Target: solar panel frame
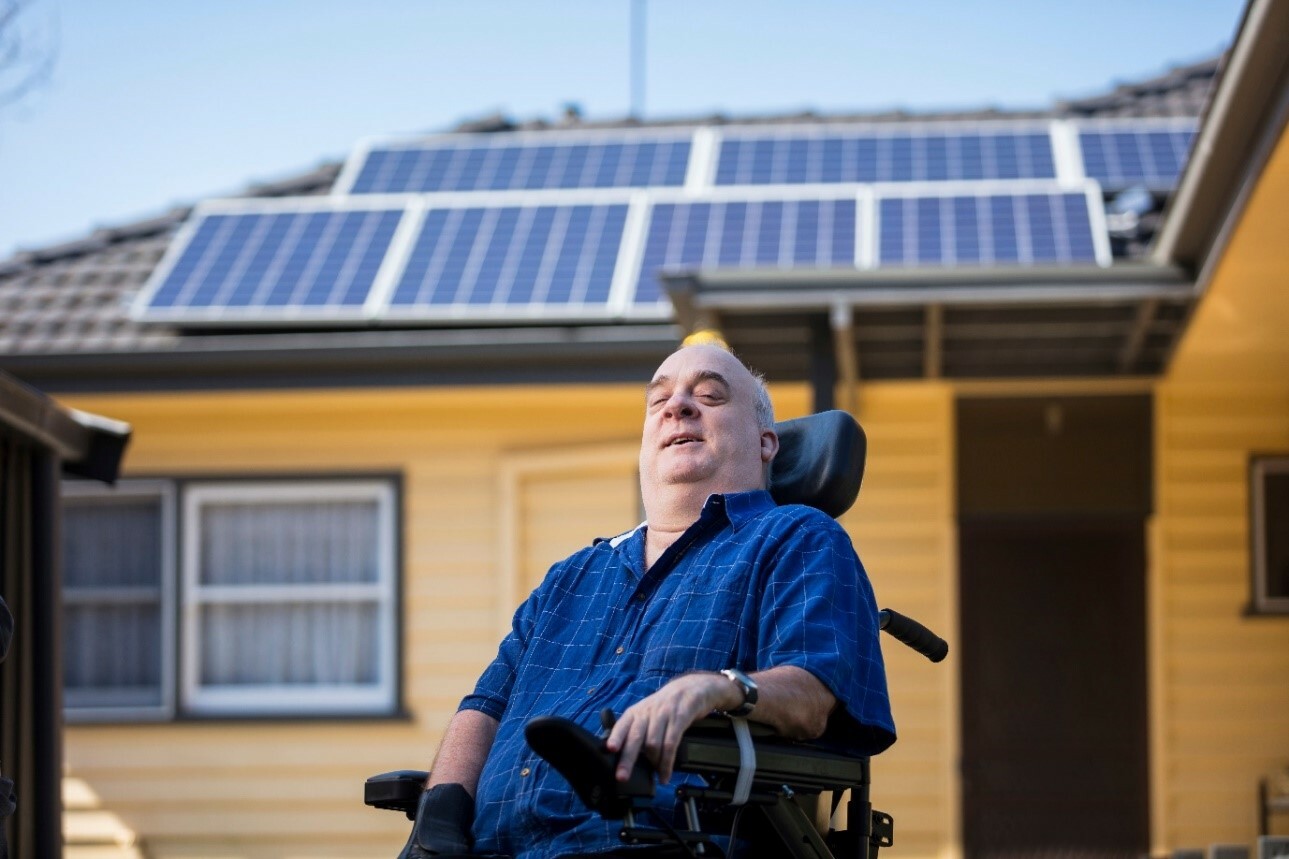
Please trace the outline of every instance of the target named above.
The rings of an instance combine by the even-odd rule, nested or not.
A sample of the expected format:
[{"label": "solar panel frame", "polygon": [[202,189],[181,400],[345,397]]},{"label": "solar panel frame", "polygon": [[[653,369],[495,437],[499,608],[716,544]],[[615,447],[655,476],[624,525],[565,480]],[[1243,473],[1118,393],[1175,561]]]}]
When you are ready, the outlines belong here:
[{"label": "solar panel frame", "polygon": [[[1198,128],[1198,120],[1194,118],[1164,117],[1144,118],[1088,118],[1068,121],[1074,129],[1074,142],[1085,177],[1097,180],[1105,191],[1113,192],[1137,185],[1143,185],[1154,192],[1167,192],[1175,188],[1187,164]],[[1135,138],[1127,154],[1143,169],[1133,170],[1131,162],[1126,170],[1120,158],[1119,145],[1127,145],[1127,137]],[[1153,152],[1153,144],[1167,140],[1168,151]],[[1111,136],[1115,143],[1115,149],[1107,149],[1105,141],[1098,138]],[[1159,155],[1167,162],[1160,171]],[[1144,169],[1148,161],[1155,170]]]},{"label": "solar panel frame", "polygon": [[[854,224],[851,236],[851,256],[842,268],[859,268],[865,234],[870,230],[871,190],[866,186],[854,184],[732,186],[707,189],[699,193],[688,191],[652,190],[640,199],[641,222],[635,243],[625,249],[619,262],[623,290],[620,296],[620,311],[623,317],[640,320],[670,318],[672,307],[660,287],[658,301],[646,302],[637,301],[643,281],[650,236],[655,217],[664,206],[690,205],[841,202],[854,204]],[[795,266],[760,264],[752,266],[705,265],[702,261],[691,263],[677,261],[660,266],[659,271],[672,271],[715,267],[748,270],[786,270]],[[720,247],[721,241],[709,232],[705,237],[704,257],[715,253],[718,258],[727,250]],[[816,242],[824,240],[822,232],[816,236]],[[780,260],[784,251],[780,235]],[[746,235],[742,249],[746,251]]]},{"label": "solar panel frame", "polygon": [[[281,198],[235,198],[206,200],[194,208],[128,310],[132,320],[197,325],[254,325],[361,324],[370,319],[369,296],[396,271],[397,261],[390,252],[407,228],[407,211],[416,199],[403,195],[372,195],[361,199],[324,196]],[[269,245],[265,235],[233,252],[227,251],[227,236],[211,257],[211,249],[199,250],[200,259],[187,256],[204,235],[203,230],[218,219],[229,225],[239,219],[252,230],[271,231],[287,223],[283,244]],[[370,241],[363,245],[360,234],[350,246],[320,239],[310,247],[301,243],[305,233],[318,226],[325,233],[343,229],[336,218],[314,218],[309,216],[349,215],[375,212],[385,216],[374,226],[365,218],[359,228]],[[206,281],[204,272],[196,281],[188,279],[179,287],[183,300],[159,305],[157,300],[181,265],[205,266],[208,272],[228,252],[234,258],[217,285]],[[329,300],[343,284],[342,300],[320,302],[291,299],[300,294],[306,299],[328,271],[334,271],[338,278],[328,294]],[[288,299],[267,304],[283,286],[282,274],[294,267],[303,267]],[[254,287],[248,299],[234,303],[231,298]],[[198,303],[192,299],[204,290],[211,298]],[[301,216],[293,225],[279,216]],[[251,271],[254,281],[243,278]]]},{"label": "solar panel frame", "polygon": [[[1012,179],[1072,179],[1063,170],[1052,128],[1053,121],[1045,119],[964,122],[934,121],[899,123],[845,123],[725,127],[721,129],[710,180],[713,187],[740,187],[763,184],[873,184],[891,181],[918,183],[929,181],[994,181]],[[950,147],[944,153],[945,175],[895,177],[891,171],[906,170],[911,173],[917,169],[919,155],[928,170],[941,161],[933,152],[940,142],[961,141],[974,135],[989,139],[1022,136],[1034,145],[1045,144],[1042,156],[1051,169],[1032,176],[949,176],[953,154]],[[781,151],[798,145],[825,175],[810,177],[810,162],[791,169],[800,176],[789,175],[762,183],[746,176],[730,178],[728,168],[722,169],[721,162],[727,146],[757,145],[768,140],[782,142]],[[865,174],[828,176],[829,164],[841,171],[849,150],[852,161],[862,149],[867,150],[868,138],[872,138],[876,147],[870,154],[874,160],[874,175]],[[894,142],[903,138],[909,142],[908,152],[894,147]],[[786,170],[792,163],[784,150],[782,154]],[[958,166],[962,167],[962,152],[957,152]],[[1033,158],[1034,152],[1025,152],[1025,158]],[[856,171],[865,162],[857,161]],[[827,158],[832,143],[832,158]]]},{"label": "solar panel frame", "polygon": [[[536,157],[548,157],[553,160],[545,165],[546,175],[557,158],[567,157],[570,151],[580,147],[603,146],[641,146],[680,145],[684,147],[683,167],[673,178],[670,167],[662,177],[666,184],[635,181],[635,176],[628,177],[628,181],[574,185],[564,184],[514,187],[422,188],[378,192],[427,194],[456,193],[528,192],[567,190],[606,190],[641,187],[681,187],[688,181],[693,150],[695,127],[649,129],[592,129],[481,133],[451,133],[418,138],[369,138],[361,141],[347,160],[333,185],[332,196],[367,196],[370,192],[362,188],[365,167],[372,159],[389,157],[384,153],[447,152],[483,152],[482,159],[517,147]],[[483,169],[487,164],[481,163],[479,175],[485,175]],[[456,170],[464,169],[464,164],[456,164]],[[540,154],[547,149],[551,153],[547,156]]]},{"label": "solar panel frame", "polygon": [[[484,192],[420,195],[411,211],[408,242],[400,248],[401,258],[392,278],[383,283],[380,295],[373,295],[372,314],[384,320],[399,322],[448,323],[472,320],[499,322],[566,321],[570,322],[600,320],[616,317],[621,289],[616,283],[623,249],[639,216],[631,214],[641,194],[624,188],[532,192]],[[508,243],[499,271],[495,254],[488,245],[497,232],[482,229],[484,218],[493,218],[492,227],[509,212],[518,210],[516,226],[526,217],[530,225],[542,216],[537,210],[561,210],[590,208],[588,230],[607,228],[620,232],[606,247],[594,232],[588,234],[575,263],[566,257],[566,248],[555,249],[548,229],[539,249],[529,245],[530,232],[520,240],[515,234],[501,238]],[[469,290],[481,275],[494,279],[499,288],[506,270],[530,269],[535,254],[543,267],[532,286],[548,290],[568,284],[586,294],[596,284],[604,298],[592,301],[578,300],[520,302],[469,300],[477,296]],[[480,222],[466,225],[469,248],[449,247],[439,239],[430,249],[423,246],[426,228],[449,227],[458,232],[468,213],[477,213]],[[416,302],[400,300],[400,288],[406,297],[406,277],[415,276],[421,270]],[[452,286],[440,280],[445,272],[456,278],[452,300],[441,300],[439,291]],[[513,279],[504,283],[507,290],[530,285]],[[571,281],[558,273],[569,274],[568,267],[573,266]],[[602,223],[594,221],[607,208]],[[605,277],[606,255],[612,250]]]},{"label": "solar panel frame", "polygon": [[[1091,244],[1092,259],[1087,262],[1106,268],[1113,263],[1106,225],[1102,190],[1096,180],[1086,179],[1078,182],[1026,181],[915,184],[887,183],[873,186],[873,228],[869,235],[871,264],[876,268],[924,268],[888,261],[882,247],[893,235],[886,230],[882,204],[894,200],[953,201],[974,198],[978,200],[1053,195],[1081,197],[1087,213],[1089,235],[1084,237]],[[1068,214],[1064,210],[1054,215],[1049,236],[1055,250],[1048,255],[1056,259],[1025,259],[1035,256],[1034,248],[1025,246],[1023,242],[1048,238],[1047,233],[1018,233],[1014,259],[996,259],[959,262],[956,258],[949,261],[930,264],[924,267],[938,268],[948,265],[981,265],[989,263],[1022,266],[1045,265],[1078,265],[1083,261],[1075,258],[1061,260],[1061,245],[1070,241],[1070,232],[1058,230],[1055,220]],[[930,241],[919,230],[914,236],[917,241]],[[910,239],[906,230],[903,240],[906,248]],[[1073,248],[1066,247],[1066,256],[1073,256]],[[945,213],[941,208],[936,214],[943,220]],[[919,206],[917,217],[927,216]]]}]

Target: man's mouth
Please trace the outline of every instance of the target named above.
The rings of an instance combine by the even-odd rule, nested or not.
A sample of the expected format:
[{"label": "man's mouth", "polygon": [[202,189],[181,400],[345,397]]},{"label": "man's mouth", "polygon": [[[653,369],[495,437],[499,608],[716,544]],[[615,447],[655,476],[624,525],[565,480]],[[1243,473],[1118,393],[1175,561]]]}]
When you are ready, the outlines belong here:
[{"label": "man's mouth", "polygon": [[663,447],[671,447],[700,442],[700,438],[696,436],[685,435],[683,436],[679,436],[668,441]]}]

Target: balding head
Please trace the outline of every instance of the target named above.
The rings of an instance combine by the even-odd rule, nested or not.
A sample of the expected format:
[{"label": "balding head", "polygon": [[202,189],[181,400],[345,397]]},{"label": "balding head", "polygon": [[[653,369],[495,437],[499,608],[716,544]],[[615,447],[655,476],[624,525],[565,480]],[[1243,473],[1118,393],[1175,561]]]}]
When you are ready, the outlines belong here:
[{"label": "balding head", "polygon": [[646,389],[646,412],[640,457],[641,486],[651,523],[655,516],[654,508],[691,508],[696,498],[699,507],[709,494],[764,488],[768,465],[778,449],[772,408],[762,380],[749,371],[731,352],[715,345],[694,345],[676,351],[661,364]]}]

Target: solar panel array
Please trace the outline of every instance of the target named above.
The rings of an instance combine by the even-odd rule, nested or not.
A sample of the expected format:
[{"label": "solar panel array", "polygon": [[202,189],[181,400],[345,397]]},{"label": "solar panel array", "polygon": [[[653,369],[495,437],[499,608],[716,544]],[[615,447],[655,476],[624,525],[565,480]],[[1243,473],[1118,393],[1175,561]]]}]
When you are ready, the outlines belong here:
[{"label": "solar panel array", "polygon": [[652,209],[635,294],[635,304],[645,305],[665,300],[657,275],[661,270],[681,268],[826,268],[855,267],[856,199],[818,200],[795,198],[779,200],[729,201],[655,204]]},{"label": "solar panel array", "polygon": [[188,316],[187,311],[217,309],[231,314],[256,315],[263,311],[308,310],[316,314],[332,316],[360,311],[370,292],[404,211],[400,208],[375,208],[340,211],[309,211],[213,213],[199,219],[172,268],[151,297],[150,308],[158,316]]},{"label": "solar panel array", "polygon": [[1051,136],[1047,131],[911,131],[890,130],[819,134],[780,132],[776,134],[730,136],[722,141],[715,180],[717,185],[765,184],[915,182],[970,180],[1056,178]]},{"label": "solar panel array", "polygon": [[626,204],[580,204],[452,208],[432,209],[427,213],[390,302],[391,312],[459,306],[482,310],[494,308],[605,306],[608,300],[627,210]]},{"label": "solar panel array", "polygon": [[1102,121],[1016,122],[835,127],[811,126],[441,136],[430,140],[364,146],[353,156],[330,198],[217,201],[198,207],[133,308],[136,319],[185,323],[361,322],[376,319],[421,321],[662,318],[670,312],[657,275],[672,269],[785,269],[1110,264],[1101,192],[1141,183],[1158,190],[1175,184],[1192,142],[1194,124],[1175,121]]},{"label": "solar panel array", "polygon": [[1155,129],[1121,127],[1089,128],[1080,131],[1079,140],[1085,174],[1101,183],[1106,189],[1117,190],[1136,185],[1144,185],[1155,190],[1167,190],[1175,186],[1188,157],[1194,136],[1194,129],[1189,127]]},{"label": "solar panel array", "polygon": [[347,193],[354,194],[418,193],[637,187],[671,187],[683,185],[690,158],[691,143],[688,137],[657,140],[619,140],[529,144],[498,142],[440,142],[419,147],[398,146],[372,148]]},{"label": "solar panel array", "polygon": [[882,198],[879,208],[879,266],[955,266],[1096,264],[1097,253],[1090,220],[1087,196],[1083,193],[1049,193],[992,194]]}]

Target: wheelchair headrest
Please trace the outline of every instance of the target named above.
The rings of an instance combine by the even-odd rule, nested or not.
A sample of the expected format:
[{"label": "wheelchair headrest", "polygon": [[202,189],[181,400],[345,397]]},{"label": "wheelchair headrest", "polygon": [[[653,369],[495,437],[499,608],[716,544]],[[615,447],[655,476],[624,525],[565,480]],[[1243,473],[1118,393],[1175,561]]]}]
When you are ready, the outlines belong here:
[{"label": "wheelchair headrest", "polygon": [[857,421],[846,411],[833,410],[775,423],[781,446],[771,466],[770,491],[777,504],[798,503],[816,507],[835,519],[847,511],[856,500],[862,480],[866,456],[866,436]]}]

